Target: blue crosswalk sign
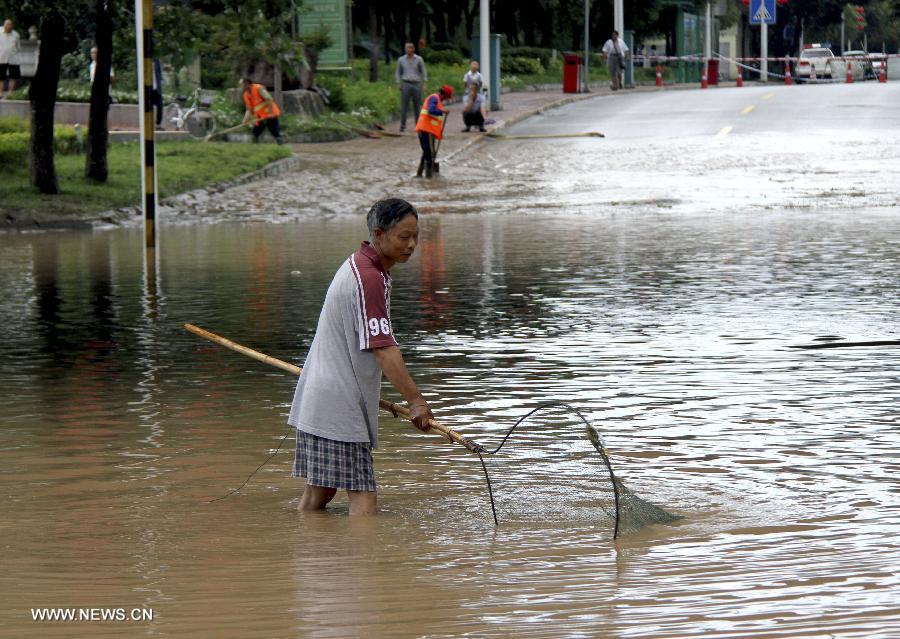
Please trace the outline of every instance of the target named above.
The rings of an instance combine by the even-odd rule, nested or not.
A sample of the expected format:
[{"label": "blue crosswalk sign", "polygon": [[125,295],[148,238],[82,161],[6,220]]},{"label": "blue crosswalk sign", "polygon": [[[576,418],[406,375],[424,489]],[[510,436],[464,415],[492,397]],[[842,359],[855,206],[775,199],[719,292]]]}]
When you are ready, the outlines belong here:
[{"label": "blue crosswalk sign", "polygon": [[749,19],[750,24],[776,24],[776,0],[751,0],[750,4]]}]

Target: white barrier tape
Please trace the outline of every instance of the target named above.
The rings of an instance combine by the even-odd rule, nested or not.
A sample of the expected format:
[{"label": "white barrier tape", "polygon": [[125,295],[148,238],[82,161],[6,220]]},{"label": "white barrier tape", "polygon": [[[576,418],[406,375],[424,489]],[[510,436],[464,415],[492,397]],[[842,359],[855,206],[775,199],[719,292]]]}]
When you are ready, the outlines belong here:
[{"label": "white barrier tape", "polygon": [[[635,62],[639,61],[648,60],[651,65],[660,62],[678,61],[697,62],[702,63],[706,59],[700,54],[692,54],[683,56],[644,56],[638,55],[634,57]],[[870,57],[854,57],[836,56],[826,59],[833,60],[839,60],[851,62],[864,60],[874,62],[892,58],[900,58],[900,54],[887,54],[883,57],[876,58]],[[735,62],[740,61],[759,62],[764,58],[756,57],[724,58],[716,52],[713,52],[713,56],[723,59],[727,59]],[[786,60],[793,62],[800,60],[801,58],[793,56],[784,56],[780,57],[768,57],[764,59],[769,62],[783,62]]]},{"label": "white barrier tape", "polygon": [[[724,57],[717,53],[713,53],[717,58],[729,62],[733,62],[737,67],[761,74],[761,70],[759,68],[746,65],[739,62],[735,59]],[[829,79],[823,77],[814,79],[808,78],[801,79],[805,82],[825,84],[828,83],[841,83],[842,80],[833,78]],[[767,71],[767,75],[783,79],[786,77],[786,74],[781,74],[771,71]],[[792,79],[796,81],[799,79],[796,74],[792,73]],[[747,58],[739,58],[743,60]]]}]

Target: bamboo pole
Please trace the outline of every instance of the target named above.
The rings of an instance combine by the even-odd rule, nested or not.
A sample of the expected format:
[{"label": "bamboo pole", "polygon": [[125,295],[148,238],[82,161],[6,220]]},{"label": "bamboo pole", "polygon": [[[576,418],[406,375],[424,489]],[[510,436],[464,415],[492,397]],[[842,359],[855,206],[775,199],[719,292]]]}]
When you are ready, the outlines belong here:
[{"label": "bamboo pole", "polygon": [[495,139],[508,140],[533,139],[569,138],[586,137],[594,137],[605,138],[605,134],[598,132],[570,133],[571,134],[534,134],[512,135],[505,135],[500,133],[488,132],[483,136]]},{"label": "bamboo pole", "polygon": [[[303,371],[300,367],[247,347],[192,324],[188,323],[183,326],[188,331],[231,350],[298,376]],[[483,452],[482,446],[472,441],[453,430],[433,419],[428,419],[429,429],[436,432],[451,441],[462,445],[473,453]],[[380,398],[379,407],[397,417],[410,420],[410,412],[407,407]]]},{"label": "bamboo pole", "polygon": [[825,342],[817,344],[794,345],[790,345],[789,348],[804,349],[831,349],[838,348],[861,347],[894,346],[900,345],[900,340],[875,340],[873,341],[847,342],[845,341]]}]

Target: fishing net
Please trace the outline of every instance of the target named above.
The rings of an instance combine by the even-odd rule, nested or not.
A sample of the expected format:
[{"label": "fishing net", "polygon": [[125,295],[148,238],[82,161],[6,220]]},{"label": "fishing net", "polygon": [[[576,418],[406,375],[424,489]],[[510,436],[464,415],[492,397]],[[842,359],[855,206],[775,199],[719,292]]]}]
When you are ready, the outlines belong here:
[{"label": "fishing net", "polygon": [[[575,408],[564,402],[551,402],[537,407],[519,419],[507,432],[497,447],[479,452],[495,522],[538,518],[544,522],[596,523],[607,521],[612,525],[614,539],[621,533],[635,531],[648,525],[673,522],[680,517],[637,496],[615,474],[600,432]],[[482,454],[490,455],[491,474]]]},{"label": "fishing net", "polygon": [[[565,402],[549,402],[539,406],[520,418],[506,433],[497,447],[489,450],[434,422],[431,427],[446,435],[451,434],[470,451],[478,454],[485,477],[495,524],[499,524],[499,514],[506,520],[540,517],[543,521],[555,521],[598,523],[598,512],[612,523],[613,537],[653,524],[674,522],[679,517],[637,496],[616,477],[600,432],[575,408]],[[296,375],[300,373],[299,367],[253,350],[191,324],[185,324],[187,330],[230,349]],[[238,492],[280,450],[287,434],[277,448],[240,486],[222,497],[210,501],[220,501]],[[386,402],[388,409],[395,415],[409,417],[407,408]],[[492,480],[483,455],[490,455],[492,469],[501,481]],[[515,445],[504,447],[515,432]]]}]

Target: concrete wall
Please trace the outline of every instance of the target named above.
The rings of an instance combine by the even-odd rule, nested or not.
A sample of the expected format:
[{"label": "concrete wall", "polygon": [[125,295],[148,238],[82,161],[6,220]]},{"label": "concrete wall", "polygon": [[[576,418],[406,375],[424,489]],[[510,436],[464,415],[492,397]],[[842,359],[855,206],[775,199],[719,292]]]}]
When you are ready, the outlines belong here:
[{"label": "concrete wall", "polygon": [[[140,125],[139,107],[135,104],[113,104],[110,109],[108,121],[111,129],[124,130],[138,130]],[[86,127],[88,122],[90,105],[86,103],[57,102],[55,110],[55,123],[60,124],[72,124],[79,123]],[[26,118],[30,117],[30,102],[19,100],[1,100],[0,105],[0,116],[16,116]]]}]

